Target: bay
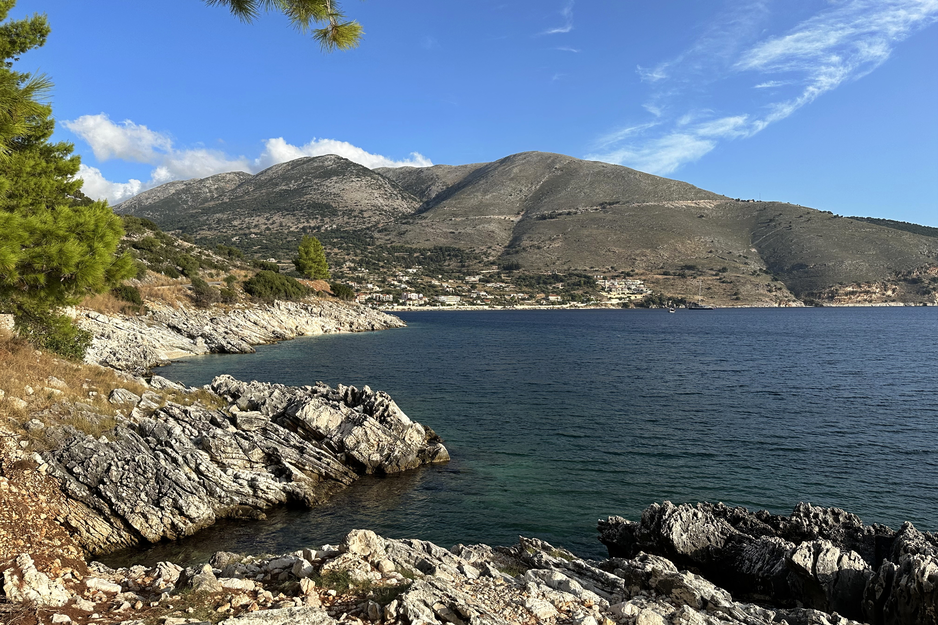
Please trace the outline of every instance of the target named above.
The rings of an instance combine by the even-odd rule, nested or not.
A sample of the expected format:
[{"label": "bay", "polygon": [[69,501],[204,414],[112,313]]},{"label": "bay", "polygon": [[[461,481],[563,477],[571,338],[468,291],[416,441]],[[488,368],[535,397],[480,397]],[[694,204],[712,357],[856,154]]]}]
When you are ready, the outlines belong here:
[{"label": "bay", "polygon": [[727,309],[670,313],[659,310],[441,311],[399,313],[409,327],[373,333],[316,336],[260,347],[255,355],[197,357],[173,364],[159,374],[198,386],[220,374],[285,384],[342,383],[387,391],[408,415],[442,435],[453,458],[450,463],[380,478],[364,478],[319,509],[273,509],[265,522],[223,522],[187,540],[105,558],[106,563],[203,560],[215,550],[281,553],[303,547],[337,542],[351,528],[368,528],[388,537],[417,537],[448,546],[457,543],[515,544],[518,535],[536,536],[592,558],[605,555],[595,532],[596,519],[617,513],[635,521],[650,503],[714,501],[788,514],[798,501],[843,508],[869,522],[898,526],[906,520],[925,530],[938,530],[938,311],[934,308],[824,308],[816,309]]}]

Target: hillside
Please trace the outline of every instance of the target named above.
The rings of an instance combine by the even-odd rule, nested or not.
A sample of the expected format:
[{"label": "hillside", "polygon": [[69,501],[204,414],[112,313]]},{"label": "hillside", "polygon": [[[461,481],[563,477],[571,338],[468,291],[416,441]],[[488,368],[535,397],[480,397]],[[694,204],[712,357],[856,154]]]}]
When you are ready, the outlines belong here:
[{"label": "hillside", "polygon": [[313,231],[337,228],[355,230],[389,222],[400,216],[413,213],[421,203],[389,179],[341,157],[324,156],[303,158],[273,166],[253,176],[240,172],[177,183],[163,193],[164,185],[133,198],[115,208],[117,214],[130,214],[151,219],[165,229],[187,233],[199,238],[219,233],[233,237],[259,233]]},{"label": "hillside", "polygon": [[[736,200],[681,182],[610,164],[529,151],[488,163],[370,170],[336,156],[305,158],[275,166],[255,176],[241,174],[163,185],[122,204],[117,211],[149,218],[167,229],[188,233],[206,243],[234,244],[250,254],[289,260],[302,233],[317,234],[328,248],[334,268],[345,262],[374,273],[432,264],[434,273],[472,272],[506,266],[528,276],[552,273],[643,279],[654,291],[676,297],[693,297],[703,287],[709,301],[720,304],[776,305],[799,299],[832,303],[905,301],[934,303],[938,286],[938,239],[911,228],[836,216],[828,212],[785,203]],[[504,274],[499,280],[511,283],[514,274]]]}]

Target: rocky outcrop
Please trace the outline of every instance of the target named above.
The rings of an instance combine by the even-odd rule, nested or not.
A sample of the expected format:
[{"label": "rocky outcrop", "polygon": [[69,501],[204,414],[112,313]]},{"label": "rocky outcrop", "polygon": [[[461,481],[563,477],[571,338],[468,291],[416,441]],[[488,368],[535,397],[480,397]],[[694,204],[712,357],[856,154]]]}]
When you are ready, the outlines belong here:
[{"label": "rocky outcrop", "polygon": [[[180,402],[166,402],[165,397],[151,390],[140,395],[113,392],[111,401],[125,410],[114,426],[97,435],[94,424],[111,423],[78,405],[71,421],[92,424],[82,432],[70,425],[48,427],[46,435],[55,442],[51,450],[41,453],[42,469],[58,479],[67,498],[56,515],[90,553],[188,535],[225,517],[257,517],[267,507],[292,502],[313,506],[366,473],[395,472],[449,459],[447,451],[433,431],[410,420],[386,393],[343,386],[333,389],[324,384],[299,388],[238,381],[226,375],[213,380],[213,392],[183,388],[154,375],[151,388],[179,388]],[[185,399],[199,393],[198,402]]]},{"label": "rocky outcrop", "polygon": [[149,302],[149,312],[145,317],[125,316],[110,316],[94,312],[76,312],[76,323],[95,336],[86,356],[85,361],[139,374],[180,357],[210,353],[253,353],[253,346],[307,335],[378,330],[401,327],[405,324],[398,318],[369,308],[321,299],[314,299],[306,302],[276,302],[271,305],[240,305],[229,309],[217,308],[210,309],[178,308]]},{"label": "rocky outcrop", "polygon": [[938,624],[938,536],[920,532],[907,522],[898,533],[881,525],[865,526],[858,517],[835,508],[820,508],[801,502],[789,517],[717,504],[679,505],[666,502],[647,507],[638,523],[615,517],[599,522],[600,539],[613,557],[633,557],[642,552],[657,554],[701,574],[739,597],[785,607],[802,607],[840,614],[877,625]]},{"label": "rocky outcrop", "polygon": [[786,622],[790,625],[858,625],[846,618],[808,609],[778,610],[735,601],[729,593],[696,574],[679,570],[669,560],[644,553],[633,559],[584,560],[540,540],[521,538],[513,548],[458,545],[448,550],[426,541],[385,539],[368,530],[352,530],[340,544],[305,548],[289,554],[261,557],[218,551],[208,563],[186,569],[164,561],[150,568],[138,566],[113,571],[95,563],[82,584],[67,583],[67,604],[46,611],[67,610],[72,614],[107,614],[111,623],[184,622],[171,614],[212,614],[225,625],[277,625],[353,623],[383,623],[387,625],[509,625],[522,624],[571,625],[767,625]]}]

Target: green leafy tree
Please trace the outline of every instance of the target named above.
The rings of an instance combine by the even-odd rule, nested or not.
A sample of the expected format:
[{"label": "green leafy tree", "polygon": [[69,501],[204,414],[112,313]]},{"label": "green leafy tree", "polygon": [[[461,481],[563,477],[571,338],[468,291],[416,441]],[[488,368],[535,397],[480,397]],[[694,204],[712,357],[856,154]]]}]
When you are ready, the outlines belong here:
[{"label": "green leafy tree", "polygon": [[320,242],[317,238],[306,235],[302,239],[298,251],[298,256],[293,259],[293,263],[299,273],[311,279],[329,280],[331,277],[323,248]]},{"label": "green leafy tree", "polygon": [[5,21],[16,0],[0,0],[0,99],[0,308],[13,313],[16,330],[40,345],[61,353],[60,345],[75,340],[75,330],[68,320],[58,315],[58,308],[79,302],[85,295],[105,291],[134,273],[133,259],[128,255],[116,256],[115,252],[123,234],[122,223],[105,202],[93,202],[81,193],[81,180],[76,178],[80,163],[70,144],[49,142],[55,126],[50,107],[36,100],[48,87],[48,81],[10,69],[22,53],[44,44],[49,31],[45,18],[37,15],[21,21]]},{"label": "green leafy tree", "polygon": [[[301,32],[312,32],[313,38],[317,40],[325,52],[337,49],[347,50],[358,46],[363,33],[361,25],[355,21],[347,21],[339,8],[337,0],[203,0],[211,6],[221,5],[229,8],[232,13],[244,21],[254,21],[262,9],[268,11],[272,10],[283,12]],[[313,23],[323,24],[323,28],[312,28]]]}]

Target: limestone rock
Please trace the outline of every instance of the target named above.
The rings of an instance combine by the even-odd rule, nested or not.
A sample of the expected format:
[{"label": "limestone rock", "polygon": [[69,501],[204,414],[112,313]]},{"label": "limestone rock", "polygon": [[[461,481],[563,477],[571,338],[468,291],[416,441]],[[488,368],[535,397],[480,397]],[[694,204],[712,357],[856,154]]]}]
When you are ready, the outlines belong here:
[{"label": "limestone rock", "polygon": [[[244,410],[233,414],[196,404],[186,406],[166,402],[153,391],[145,392],[129,418],[97,440],[68,426],[56,426],[57,448],[42,453],[49,473],[58,479],[67,498],[67,508],[60,513],[85,548],[94,553],[147,542],[185,537],[226,517],[256,517],[266,508],[291,502],[313,506],[366,473],[390,473],[449,458],[444,446],[432,431],[410,420],[385,393],[340,386],[335,390],[325,384],[300,388],[240,381],[220,375],[211,386],[232,405],[242,405]],[[330,422],[337,415],[333,429],[301,427],[294,416],[301,413],[311,422]],[[380,551],[380,540],[372,535],[373,545],[362,542],[353,548]],[[169,388],[169,381],[157,383]]]},{"label": "limestone rock", "polygon": [[138,374],[179,357],[209,353],[253,353],[253,345],[269,343],[304,335],[378,330],[404,326],[400,319],[365,307],[317,299],[302,302],[276,302],[272,305],[243,304],[229,310],[173,307],[156,302],[147,304],[150,311],[146,317],[126,316],[110,316],[95,312],[76,312],[76,324],[95,335],[86,355],[87,361]]},{"label": "limestone rock", "polygon": [[10,567],[3,571],[3,591],[10,603],[28,603],[44,607],[60,607],[69,601],[70,595],[60,582],[51,580],[46,574],[37,570],[31,557],[27,554],[21,554],[15,560],[15,565]]},{"label": "limestone rock", "polygon": [[338,621],[330,617],[326,611],[318,607],[294,607],[292,608],[277,609],[254,612],[237,617],[221,621],[219,625],[332,625]]},{"label": "limestone rock", "polygon": [[[599,522],[600,538],[612,556],[630,558],[643,551],[659,554],[682,566],[695,568],[713,582],[740,597],[773,604],[787,610],[804,609],[877,624],[938,624],[938,536],[918,531],[908,523],[897,533],[881,525],[865,526],[857,516],[835,508],[820,508],[801,502],[789,517],[728,507],[721,504],[676,505],[666,502],[648,507],[637,524],[615,516]],[[808,618],[805,614],[793,614],[792,619]]]}]

